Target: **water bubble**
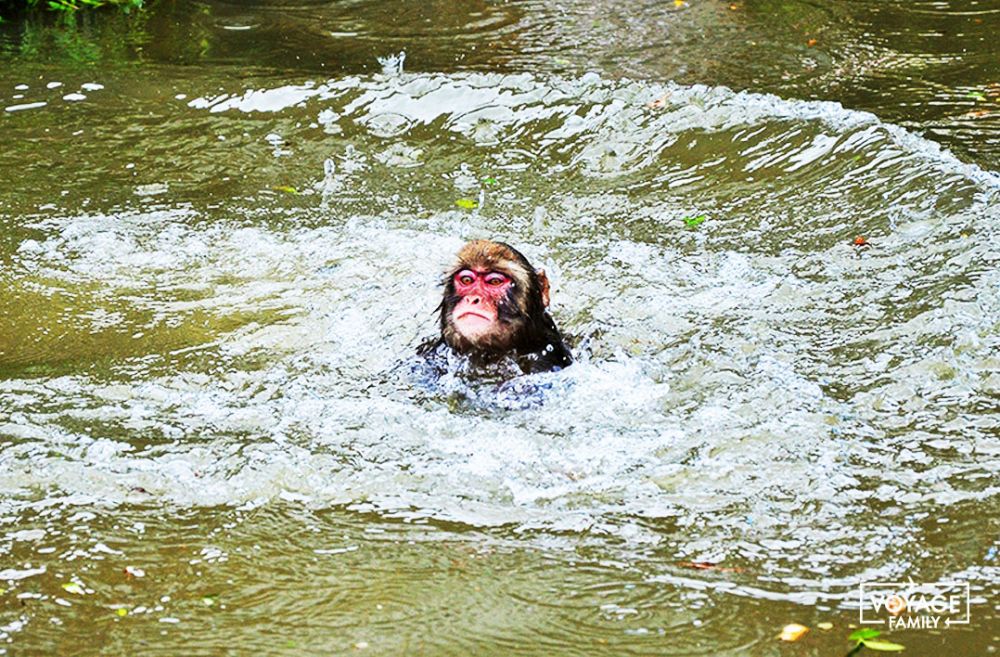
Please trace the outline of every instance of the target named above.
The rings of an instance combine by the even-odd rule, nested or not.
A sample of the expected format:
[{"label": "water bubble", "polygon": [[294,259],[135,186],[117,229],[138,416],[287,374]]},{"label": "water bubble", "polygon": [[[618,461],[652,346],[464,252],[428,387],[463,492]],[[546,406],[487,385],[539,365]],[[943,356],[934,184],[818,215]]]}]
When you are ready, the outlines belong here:
[{"label": "water bubble", "polygon": [[402,73],[406,55],[405,51],[401,51],[396,54],[376,58],[382,67],[382,74],[389,76],[397,76]]}]

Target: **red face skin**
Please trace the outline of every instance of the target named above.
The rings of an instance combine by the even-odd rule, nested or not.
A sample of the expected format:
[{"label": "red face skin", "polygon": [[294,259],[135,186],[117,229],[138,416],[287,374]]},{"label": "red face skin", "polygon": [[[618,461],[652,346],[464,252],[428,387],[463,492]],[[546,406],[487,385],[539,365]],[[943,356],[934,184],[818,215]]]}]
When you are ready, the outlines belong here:
[{"label": "red face skin", "polygon": [[492,271],[476,271],[469,269],[463,269],[456,273],[453,280],[455,291],[461,298],[453,310],[452,321],[455,328],[462,336],[474,344],[494,334],[499,330],[497,307],[501,300],[505,298],[514,282],[502,272]]}]

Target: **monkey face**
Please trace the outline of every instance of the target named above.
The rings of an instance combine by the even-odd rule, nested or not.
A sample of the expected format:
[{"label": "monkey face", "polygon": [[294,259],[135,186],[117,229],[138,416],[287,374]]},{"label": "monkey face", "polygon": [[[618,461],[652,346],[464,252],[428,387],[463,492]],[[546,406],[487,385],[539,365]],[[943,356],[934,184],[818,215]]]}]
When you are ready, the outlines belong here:
[{"label": "monkey face", "polygon": [[523,371],[549,371],[571,364],[572,358],[546,308],[549,302],[549,283],[544,271],[534,269],[523,255],[505,243],[486,240],[468,242],[459,252],[456,263],[446,275],[439,319],[442,341],[455,352],[467,355],[480,362],[492,362],[507,356],[523,359]]},{"label": "monkey face", "polygon": [[508,346],[518,325],[515,309],[514,298],[515,283],[510,275],[503,271],[467,268],[463,268],[452,275],[451,282],[453,304],[448,316],[450,327],[454,333],[455,342],[474,349],[496,349]]}]

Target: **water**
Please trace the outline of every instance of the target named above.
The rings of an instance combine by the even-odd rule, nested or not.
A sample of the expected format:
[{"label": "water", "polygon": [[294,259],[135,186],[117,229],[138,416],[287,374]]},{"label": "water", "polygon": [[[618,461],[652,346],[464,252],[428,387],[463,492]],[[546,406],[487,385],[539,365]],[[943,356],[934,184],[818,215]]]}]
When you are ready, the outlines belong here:
[{"label": "water", "polygon": [[[9,654],[312,654],[844,654],[862,580],[968,580],[974,601],[971,625],[889,633],[916,654],[984,654],[995,650],[1000,396],[997,144],[993,114],[968,118],[966,106],[992,109],[989,72],[997,7],[964,5],[784,4],[680,7],[510,4],[403,4],[391,14],[382,5],[168,5],[137,16],[89,15],[79,25],[42,29],[37,18],[4,26],[0,100],[3,112],[5,191],[0,201],[0,635]],[[575,348],[578,363],[562,373],[532,377],[545,399],[524,404],[486,383],[448,377],[431,386],[408,373],[415,347],[434,332],[440,274],[465,239],[484,236],[509,240],[551,275],[554,315]],[[814,627],[795,647],[774,639],[789,621]],[[949,28],[935,42],[923,32],[926,13]],[[964,54],[948,36],[961,25]],[[814,57],[817,69],[784,70]]]}]

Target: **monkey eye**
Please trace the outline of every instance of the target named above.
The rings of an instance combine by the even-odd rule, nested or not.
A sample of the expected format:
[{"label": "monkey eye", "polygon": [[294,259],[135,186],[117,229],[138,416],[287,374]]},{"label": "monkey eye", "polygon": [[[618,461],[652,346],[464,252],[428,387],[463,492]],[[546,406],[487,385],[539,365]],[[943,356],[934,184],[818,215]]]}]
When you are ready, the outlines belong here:
[{"label": "monkey eye", "polygon": [[508,279],[505,275],[498,273],[494,272],[487,275],[485,281],[488,286],[498,287],[506,283]]},{"label": "monkey eye", "polygon": [[458,273],[455,278],[456,282],[462,285],[471,285],[475,280],[475,275],[471,271],[465,270]]}]

